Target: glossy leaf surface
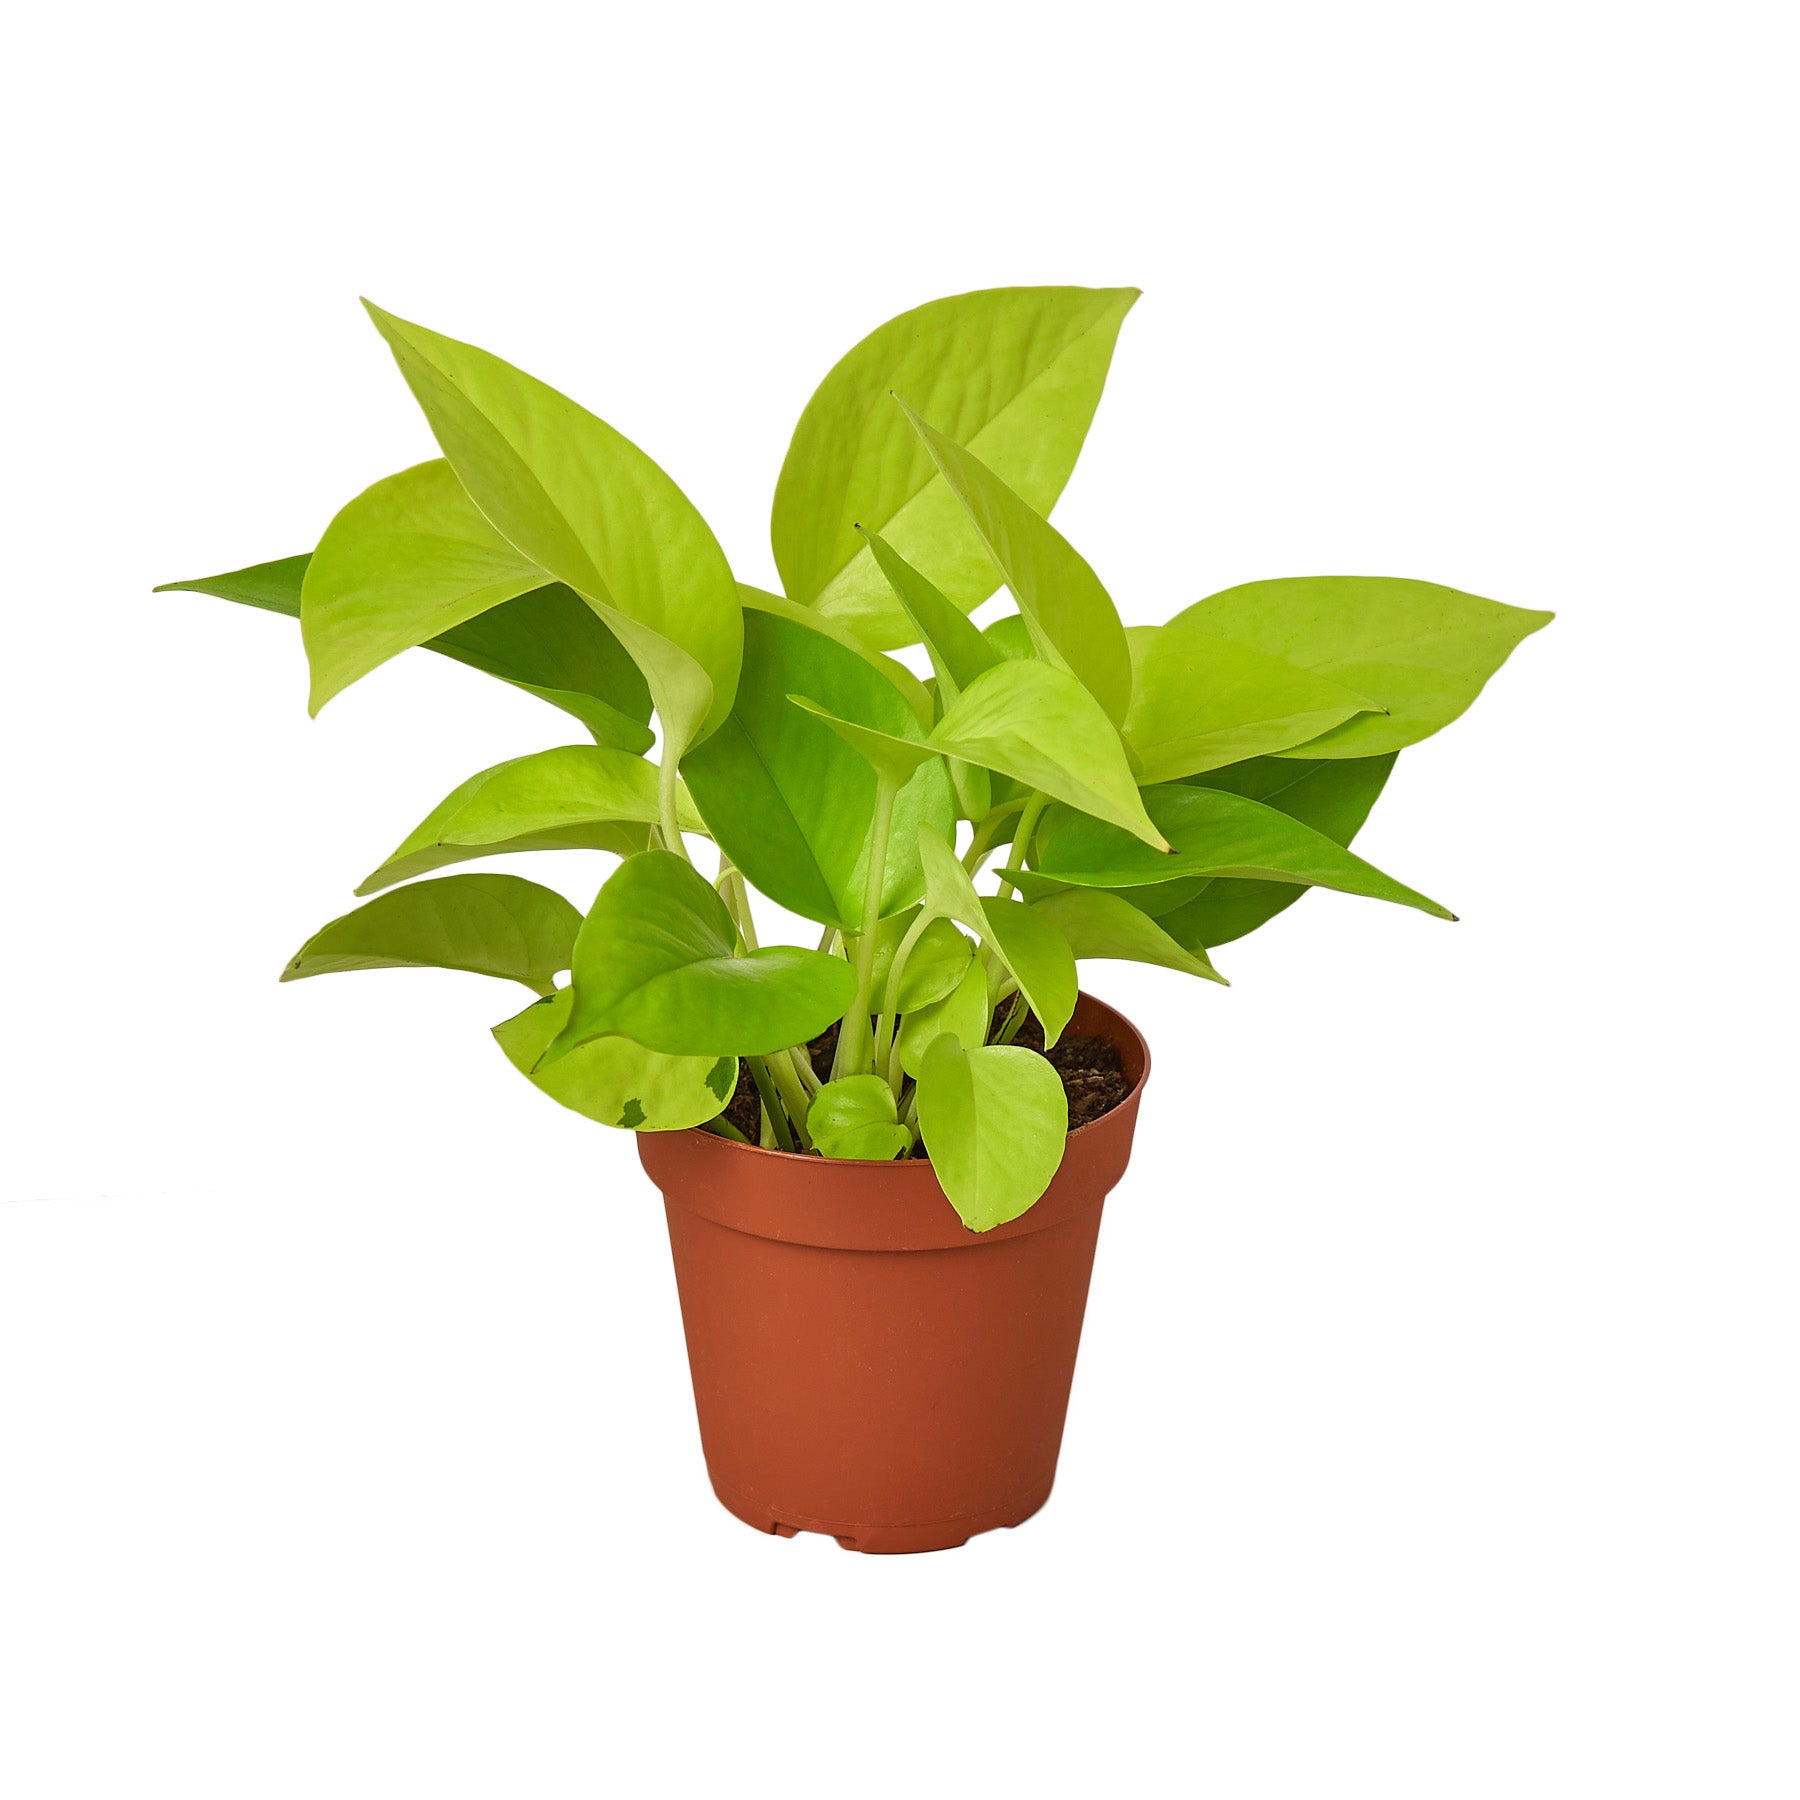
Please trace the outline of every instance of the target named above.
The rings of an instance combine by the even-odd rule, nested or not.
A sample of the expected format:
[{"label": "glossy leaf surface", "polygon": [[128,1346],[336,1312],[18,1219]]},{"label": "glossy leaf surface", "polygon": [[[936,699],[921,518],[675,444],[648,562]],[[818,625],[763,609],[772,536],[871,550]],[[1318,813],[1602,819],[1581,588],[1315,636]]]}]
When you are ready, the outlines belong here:
[{"label": "glossy leaf surface", "polygon": [[332,697],[388,659],[544,583],[544,573],[493,530],[466,494],[447,462],[437,459],[378,481],[343,508],[327,528],[305,572],[300,619],[311,675],[309,710],[315,714]]},{"label": "glossy leaf surface", "polygon": [[[565,585],[550,583],[493,608],[429,640],[422,646],[521,688],[576,717],[604,745],[640,754],[652,746],[650,695],[639,671],[592,609]],[[196,591],[298,619],[309,555],[300,555],[216,576],[163,584],[154,591]]]},{"label": "glossy leaf surface", "polygon": [[1197,630],[1172,626],[1138,628],[1130,632],[1135,680],[1123,734],[1139,762],[1141,778],[1147,784],[1168,781],[1304,744],[1376,704],[1338,683],[1244,645]]},{"label": "glossy leaf surface", "polygon": [[1078,960],[1124,960],[1163,966],[1226,985],[1202,949],[1186,949],[1150,915],[1122,897],[1102,889],[1071,888],[1033,902],[1033,912],[1053,923]]},{"label": "glossy leaf surface", "polygon": [[901,1019],[896,1039],[902,1069],[917,1079],[932,1043],[943,1033],[953,1034],[962,1045],[979,1045],[985,1040],[992,1012],[989,980],[979,961],[969,961],[955,986],[937,1000],[905,1013]]},{"label": "glossy leaf surface", "polygon": [[[1239,794],[1286,813],[1347,848],[1367,818],[1395,763],[1397,752],[1373,758],[1302,762],[1283,758],[1258,759],[1195,778],[1193,783]],[[1307,890],[1276,882],[1218,878],[1202,881],[1193,893],[1180,893],[1181,884],[1167,884],[1178,904],[1153,907],[1167,931],[1190,947],[1223,945],[1251,932],[1300,899]],[[1134,905],[1160,890],[1140,889],[1129,894]]]},{"label": "glossy leaf surface", "polygon": [[803,949],[776,946],[738,957],[736,926],[719,895],[685,860],[665,851],[650,851],[623,862],[602,889],[574,942],[573,1001],[569,1023],[546,1051],[545,1067],[597,1036],[617,1032],[670,1055],[759,1055],[806,1042],[843,1014],[855,996],[855,975],[842,959]]},{"label": "glossy leaf surface", "polygon": [[734,578],[711,530],[669,476],[626,437],[549,386],[485,351],[398,318],[372,305],[368,308],[463,487],[500,534],[524,555],[592,603],[643,671],[672,744],[664,754],[675,755],[722,722],[730,708],[741,652],[741,612]]},{"label": "glossy leaf surface", "polygon": [[545,1050],[566,1024],[571,1004],[570,991],[563,990],[539,1000],[493,1029],[494,1037],[512,1065],[558,1103],[602,1124],[621,1129],[655,1131],[691,1128],[716,1117],[730,1099],[737,1077],[737,1057],[668,1057],[620,1036],[597,1037],[548,1067],[537,1067]]},{"label": "glossy leaf surface", "polygon": [[894,1094],[885,1080],[875,1074],[859,1074],[827,1082],[812,1098],[807,1114],[807,1129],[819,1154],[827,1158],[890,1161],[912,1145],[912,1132],[898,1121]]},{"label": "glossy leaf surface", "polygon": [[1131,660],[1125,632],[1113,602],[1093,570],[1062,535],[964,446],[932,428],[902,396],[896,402],[920,435],[947,486],[958,496],[1018,604],[1039,655],[1072,672],[1091,691],[1115,726],[1124,720],[1131,695]]},{"label": "glossy leaf surface", "polygon": [[[356,891],[368,894],[444,865],[509,852],[557,849],[596,849],[626,857],[647,848],[646,827],[658,820],[657,768],[641,758],[601,747],[569,746],[510,760],[475,775],[447,796]],[[702,833],[705,827],[684,790],[678,788],[678,817],[683,829]]]},{"label": "glossy leaf surface", "polygon": [[1126,887],[1198,873],[1326,887],[1409,906],[1446,919],[1455,917],[1437,903],[1398,882],[1288,814],[1235,794],[1184,783],[1145,790],[1147,808],[1175,849],[1163,858],[1118,828],[1069,809],[1052,808],[1039,835],[1037,866],[1043,874],[1078,886]]},{"label": "glossy leaf surface", "polygon": [[909,617],[920,640],[924,643],[940,683],[949,685],[950,697],[1002,660],[1002,654],[965,615],[950,602],[926,576],[906,562],[878,533],[862,530],[877,563]]},{"label": "glossy leaf surface", "polygon": [[1357,758],[1386,753],[1420,741],[1461,715],[1519,642],[1551,621],[1553,613],[1516,608],[1432,583],[1372,577],[1315,577],[1255,582],[1223,591],[1179,613],[1170,627],[1199,630],[1258,650],[1341,683],[1387,708],[1386,715],[1362,715],[1285,754],[1298,758]]},{"label": "glossy leaf surface", "polygon": [[918,1077],[918,1114],[922,1135],[940,1184],[966,1226],[975,1231],[988,1231],[1021,1215],[1040,1198],[1058,1169],[1066,1146],[1067,1106],[1061,1079],[1050,1063],[1033,1051],[1013,1046],[986,1046],[966,1050],[947,1033],[933,1042]]},{"label": "glossy leaf surface", "polygon": [[885,649],[914,641],[915,634],[855,527],[878,531],[965,612],[994,592],[994,568],[959,503],[943,486],[934,464],[888,398],[898,390],[937,428],[970,449],[1039,513],[1048,513],[1068,479],[1098,401],[1120,324],[1137,296],[1136,289],[1011,288],[939,299],[890,321],[859,343],[829,373],[800,417],[777,486],[771,525],[775,558],[788,596],[853,622],[870,643]]},{"label": "glossy leaf surface", "polygon": [[1072,947],[1054,920],[1022,901],[984,896],[982,907],[988,923],[988,941],[992,943],[1043,1027],[1047,1046],[1054,1046],[1069,1021],[1078,997],[1078,976]]},{"label": "glossy leaf surface", "polygon": [[281,975],[283,982],[328,973],[392,967],[429,967],[453,969],[519,981],[537,993],[549,991],[554,974],[569,967],[582,916],[562,895],[516,876],[496,873],[472,873],[425,882],[386,893],[320,929],[291,959]]},{"label": "glossy leaf surface", "polygon": [[[848,929],[859,924],[878,782],[869,764],[829,724],[792,703],[790,695],[801,694],[837,717],[882,729],[902,745],[924,737],[917,718],[901,691],[858,655],[828,637],[770,612],[751,611],[745,615],[745,662],[732,715],[712,738],[689,754],[683,768],[695,803],[719,844],[751,882],[777,903],[805,917]],[[896,800],[887,856],[883,911],[895,911],[917,900],[920,889],[915,837],[923,821],[947,835],[956,814],[947,774],[936,758],[905,784]]]}]

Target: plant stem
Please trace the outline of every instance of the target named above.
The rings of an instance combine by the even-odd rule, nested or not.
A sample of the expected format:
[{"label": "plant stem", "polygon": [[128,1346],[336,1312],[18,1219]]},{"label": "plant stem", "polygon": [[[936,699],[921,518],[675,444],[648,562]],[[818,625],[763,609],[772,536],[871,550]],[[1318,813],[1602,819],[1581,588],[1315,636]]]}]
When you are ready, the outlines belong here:
[{"label": "plant stem", "polygon": [[811,1139],[805,1122],[808,1110],[808,1095],[799,1078],[790,1052],[783,1051],[763,1059],[789,1117],[798,1149],[811,1149]]},{"label": "plant stem", "polygon": [[853,1009],[842,1023],[832,1072],[834,1079],[864,1071],[869,1051],[874,956],[879,925],[890,823],[900,785],[880,776],[870,839],[861,934],[858,941],[856,962],[857,988]]},{"label": "plant stem", "polygon": [[812,1067],[808,1051],[805,1046],[793,1046],[784,1054],[791,1063],[808,1098],[818,1092],[822,1084]]},{"label": "plant stem", "polygon": [[1007,888],[1017,891],[1016,886],[1009,878],[1012,873],[1022,868],[1039,819],[1047,803],[1047,796],[1040,792],[1034,792],[1027,800],[1019,820],[1006,864],[998,874],[999,881]]},{"label": "plant stem", "polygon": [[794,1148],[794,1141],[787,1117],[764,1059],[757,1056],[747,1056],[742,1059],[749,1069],[779,1148],[791,1152]]},{"label": "plant stem", "polygon": [[677,760],[668,757],[665,732],[664,757],[658,772],[659,834],[665,849],[691,862],[681,835],[677,802],[677,785],[678,773]]},{"label": "plant stem", "polygon": [[1007,818],[1024,807],[1025,801],[1015,800],[993,810],[975,826],[970,847],[962,859],[966,870],[973,876],[982,861],[990,852],[992,835]]},{"label": "plant stem", "polygon": [[[883,1059],[897,1034],[898,1018],[890,1004],[898,999],[900,979],[904,972],[906,963],[923,932],[931,922],[931,916],[922,910],[904,935],[891,962],[884,993],[880,1000],[881,1012],[876,1033],[875,1067],[879,1073]],[[890,1085],[896,1085],[890,1071]]]},{"label": "plant stem", "polygon": [[722,1137],[740,1143],[748,1144],[750,1140],[721,1114],[712,1120],[705,1122],[702,1128]]},{"label": "plant stem", "polygon": [[1014,996],[1012,1008],[993,1042],[1002,1045],[1011,1045],[1022,1026],[1029,1010],[1022,992],[1017,992]]}]

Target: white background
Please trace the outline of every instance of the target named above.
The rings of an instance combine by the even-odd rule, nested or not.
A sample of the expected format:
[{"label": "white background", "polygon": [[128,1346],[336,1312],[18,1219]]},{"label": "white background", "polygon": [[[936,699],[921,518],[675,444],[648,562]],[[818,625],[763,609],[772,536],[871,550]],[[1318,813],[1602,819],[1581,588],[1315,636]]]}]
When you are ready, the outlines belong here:
[{"label": "white background", "polygon": [[[1797,1791],[1796,1254],[1792,1141],[1795,293],[1791,14],[1775,5],[417,7],[40,8],[9,45],[6,416],[6,1183],[0,1215],[0,1788],[8,1798],[835,1795],[1791,1796]],[[1351,571],[1425,577],[1559,614],[1444,736],[1405,756],[1358,849],[1458,910],[1462,924],[1322,894],[1221,956],[1230,992],[1109,964],[1092,981],[1145,1027],[1158,1059],[1132,1171],[1109,1209],[1056,1497],[1030,1525],[945,1555],[883,1560],[753,1535],[710,1498],[699,1457],[660,1209],[627,1139],[560,1112],[509,1071],[485,1033],[523,998],[475,977],[398,973],[277,987],[280,964],[440,795],[476,768],[572,737],[557,714],[439,658],[403,657],[307,721],[298,636],[286,621],[150,585],[304,550],[344,499],[433,449],[356,295],[494,349],[583,399],[661,459],[711,519],[743,579],[772,581],[765,508],[793,418],[830,362],[883,318],[936,294],[1020,281],[1143,285],[1060,520],[1137,622],[1255,576]],[[585,903],[600,864],[523,865]]]}]

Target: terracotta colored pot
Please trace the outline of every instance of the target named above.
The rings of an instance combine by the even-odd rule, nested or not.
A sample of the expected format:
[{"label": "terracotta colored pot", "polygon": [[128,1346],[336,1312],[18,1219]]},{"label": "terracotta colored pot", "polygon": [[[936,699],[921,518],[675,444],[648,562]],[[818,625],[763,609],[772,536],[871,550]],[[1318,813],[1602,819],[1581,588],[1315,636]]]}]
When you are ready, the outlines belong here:
[{"label": "terracotta colored pot", "polygon": [[1083,995],[1070,1029],[1116,1043],[1133,1089],[1115,1110],[1074,1133],[1050,1190],[1021,1218],[981,1235],[964,1228],[924,1162],[858,1163],[754,1149],[700,1130],[638,1135],[642,1162],[664,1196],[704,1453],[717,1498],[737,1517],[765,1532],[827,1532],[846,1548],[880,1553],[954,1548],[978,1532],[1021,1523],[1046,1501],[1053,1483],[1104,1197],[1125,1170],[1150,1057],[1137,1031],[1109,1006]]}]

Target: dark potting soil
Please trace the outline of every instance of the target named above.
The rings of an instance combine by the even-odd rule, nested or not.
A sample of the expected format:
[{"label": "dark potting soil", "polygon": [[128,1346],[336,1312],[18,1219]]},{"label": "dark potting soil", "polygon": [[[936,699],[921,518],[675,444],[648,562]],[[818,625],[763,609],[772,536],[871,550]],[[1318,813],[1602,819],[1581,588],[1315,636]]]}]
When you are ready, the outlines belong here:
[{"label": "dark potting soil", "polygon": [[[1131,1090],[1117,1046],[1096,1036],[1064,1036],[1055,1047],[1045,1052],[1043,1027],[1029,1012],[1012,1042],[1046,1057],[1061,1077],[1068,1103],[1069,1129],[1073,1131],[1105,1115],[1120,1104]],[[760,1127],[759,1097],[747,1065],[740,1059],[737,1085],[722,1115],[751,1142],[756,1143]],[[828,1080],[839,1028],[836,1023],[808,1044],[808,1057],[815,1074],[820,1081]],[[1011,1002],[1006,1002],[995,1012],[989,1038],[998,1033],[1010,1011]]]}]

